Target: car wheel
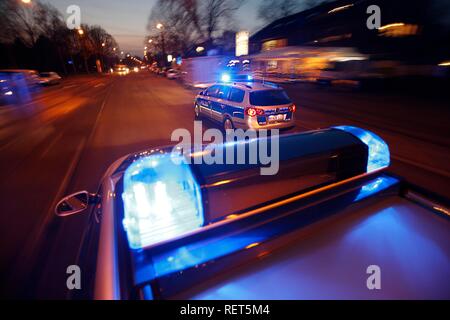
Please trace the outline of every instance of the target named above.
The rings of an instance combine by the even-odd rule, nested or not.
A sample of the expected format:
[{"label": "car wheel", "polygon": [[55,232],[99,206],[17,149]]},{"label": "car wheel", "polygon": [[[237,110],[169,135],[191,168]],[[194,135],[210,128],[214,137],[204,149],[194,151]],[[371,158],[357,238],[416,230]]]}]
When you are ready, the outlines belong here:
[{"label": "car wheel", "polygon": [[200,118],[200,109],[197,103],[196,103],[194,108],[195,118],[198,119]]},{"label": "car wheel", "polygon": [[226,118],[225,119],[223,123],[223,128],[226,133],[226,130],[230,129],[234,129],[234,125],[232,121],[230,120],[232,119]]}]

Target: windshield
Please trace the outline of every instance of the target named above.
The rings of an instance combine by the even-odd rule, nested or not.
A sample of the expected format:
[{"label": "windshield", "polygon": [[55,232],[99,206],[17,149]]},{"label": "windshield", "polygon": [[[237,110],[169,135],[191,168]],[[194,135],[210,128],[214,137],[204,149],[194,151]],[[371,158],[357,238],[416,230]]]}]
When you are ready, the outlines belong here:
[{"label": "windshield", "polygon": [[260,91],[250,92],[250,101],[251,105],[261,106],[283,105],[292,103],[291,99],[287,95],[284,90],[264,90]]}]

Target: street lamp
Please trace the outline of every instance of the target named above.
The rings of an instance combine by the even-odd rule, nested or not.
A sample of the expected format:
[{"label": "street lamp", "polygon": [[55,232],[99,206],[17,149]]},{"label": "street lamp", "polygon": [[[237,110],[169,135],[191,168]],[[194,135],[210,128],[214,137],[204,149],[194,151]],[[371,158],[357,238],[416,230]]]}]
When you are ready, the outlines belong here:
[{"label": "street lamp", "polygon": [[26,4],[30,4],[31,2],[31,0],[22,0],[22,3]]},{"label": "street lamp", "polygon": [[103,47],[105,47],[106,44],[104,42],[100,45]]},{"label": "street lamp", "polygon": [[80,28],[79,30],[78,28],[78,33],[80,36],[84,35],[84,30]]},{"label": "street lamp", "polygon": [[163,25],[162,23],[158,23],[156,26],[157,29],[161,30],[160,34],[161,36],[161,42],[163,54],[164,57],[166,57],[165,42],[164,35],[164,31],[162,30],[164,26]]},{"label": "street lamp", "polygon": [[149,38],[148,43],[152,43],[153,41],[154,40],[150,39]]}]

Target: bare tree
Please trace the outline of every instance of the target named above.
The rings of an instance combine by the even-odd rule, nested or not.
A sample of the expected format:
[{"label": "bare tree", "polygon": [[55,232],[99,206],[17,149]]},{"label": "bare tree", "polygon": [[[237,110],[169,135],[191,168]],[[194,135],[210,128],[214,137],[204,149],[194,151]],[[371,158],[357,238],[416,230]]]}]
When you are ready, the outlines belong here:
[{"label": "bare tree", "polygon": [[[194,44],[201,41],[213,41],[214,37],[219,36],[221,32],[233,18],[235,11],[242,5],[243,1],[235,0],[158,0],[154,6],[150,15],[147,28],[150,33],[146,40],[152,39],[151,44],[152,48],[156,51],[185,51]],[[161,23],[164,27],[160,29],[156,29],[157,23]]]},{"label": "bare tree", "polygon": [[204,28],[206,32],[206,40],[211,41],[213,40],[213,36],[216,32],[224,27],[226,23],[232,19],[235,12],[242,5],[243,1],[225,0],[204,0],[202,2],[201,11],[202,19],[205,23]]},{"label": "bare tree", "polygon": [[[149,32],[149,38],[153,39],[151,45],[155,51],[184,51],[192,43],[198,40],[202,35],[202,31],[199,24],[199,20],[197,14],[197,1],[193,0],[158,0],[154,6],[149,18],[147,28]],[[164,26],[160,29],[155,28],[160,22]]]},{"label": "bare tree", "polygon": [[90,46],[93,54],[102,55],[112,55],[114,50],[118,45],[114,38],[101,27],[97,25],[93,26],[87,28],[87,32],[88,41],[90,41]]},{"label": "bare tree", "polygon": [[53,33],[57,26],[61,26],[62,22],[60,14],[53,6],[36,1],[27,4],[14,0],[2,0],[0,3],[0,27],[1,29],[0,40],[7,42],[14,41],[15,39],[19,39],[26,45],[30,47],[34,46],[38,38],[43,35],[49,38],[49,32]]},{"label": "bare tree", "polygon": [[310,8],[320,4],[321,3],[326,2],[326,0],[302,0],[304,1],[296,0],[263,0],[258,10],[258,17],[266,23],[270,23],[276,20],[296,13]]}]

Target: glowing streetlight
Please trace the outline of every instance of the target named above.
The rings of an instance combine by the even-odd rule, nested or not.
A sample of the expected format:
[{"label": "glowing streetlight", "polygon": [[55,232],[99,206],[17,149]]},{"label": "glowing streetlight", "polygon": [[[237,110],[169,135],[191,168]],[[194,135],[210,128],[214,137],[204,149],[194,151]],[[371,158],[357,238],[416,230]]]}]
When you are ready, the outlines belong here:
[{"label": "glowing streetlight", "polygon": [[145,45],[144,50],[147,50],[149,48],[146,46]]},{"label": "glowing streetlight", "polygon": [[149,38],[148,43],[152,43],[153,41],[154,40],[150,39]]},{"label": "glowing streetlight", "polygon": [[164,27],[163,24],[159,23],[156,25],[157,30],[158,29],[162,29]]},{"label": "glowing streetlight", "polygon": [[104,42],[100,45],[103,47],[105,47],[106,44]]},{"label": "glowing streetlight", "polygon": [[22,3],[26,4],[30,4],[31,2],[31,0],[22,0]]},{"label": "glowing streetlight", "polygon": [[125,54],[123,53],[125,52],[121,51],[121,55]]},{"label": "glowing streetlight", "polygon": [[78,28],[78,33],[80,36],[84,35],[84,30],[80,28],[79,30]]},{"label": "glowing streetlight", "polygon": [[116,48],[114,46],[113,51],[116,51]]}]

